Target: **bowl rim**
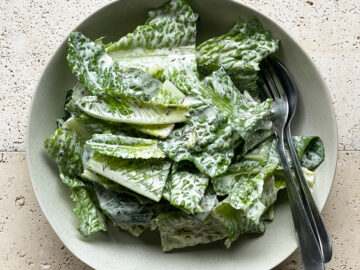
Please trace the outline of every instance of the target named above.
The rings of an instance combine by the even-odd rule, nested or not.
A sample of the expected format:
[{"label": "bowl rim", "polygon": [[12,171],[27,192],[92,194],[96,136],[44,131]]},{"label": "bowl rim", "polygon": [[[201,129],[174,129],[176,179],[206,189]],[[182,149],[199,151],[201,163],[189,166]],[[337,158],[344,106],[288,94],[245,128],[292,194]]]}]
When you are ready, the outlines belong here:
[{"label": "bowl rim", "polygon": [[[28,169],[32,187],[39,206],[44,216],[59,239],[75,257],[88,266],[92,267],[92,265],[88,264],[85,260],[76,254],[76,250],[63,242],[54,226],[52,222],[45,213],[43,206],[39,202],[39,195],[33,183],[33,175],[31,166],[29,165],[30,155],[29,137],[30,129],[30,124],[33,120],[34,116],[34,104],[38,94],[38,89],[42,80],[45,71],[49,68],[51,61],[62,46],[66,45],[68,37],[71,32],[80,28],[86,21],[90,19],[98,13],[123,0],[119,0],[107,4],[95,10],[90,14],[81,20],[66,36],[56,47],[46,61],[41,73],[38,78],[29,107],[30,107],[25,134],[26,165]],[[267,15],[247,4],[242,3],[238,0],[227,0],[227,1],[237,5],[244,9],[250,10],[257,16],[262,17],[269,21],[278,28],[282,30],[295,45],[299,51],[301,51],[307,59],[313,66],[317,77],[319,78],[325,89],[327,102],[330,106],[331,110],[331,116],[335,131],[334,135],[336,144],[335,155],[336,157],[335,162],[335,166],[333,170],[330,188],[323,205],[318,206],[320,212],[322,212],[329,198],[332,189],[334,185],[334,181],[338,166],[338,156],[339,152],[338,147],[339,142],[338,133],[338,129],[335,110],[334,107],[328,86],[317,66],[309,55],[300,45],[290,32],[286,30],[275,21]],[[271,267],[274,268],[278,266],[293,254],[298,248],[297,246],[289,251],[289,255],[283,258],[276,264]],[[171,0],[166,0],[165,3]]]}]

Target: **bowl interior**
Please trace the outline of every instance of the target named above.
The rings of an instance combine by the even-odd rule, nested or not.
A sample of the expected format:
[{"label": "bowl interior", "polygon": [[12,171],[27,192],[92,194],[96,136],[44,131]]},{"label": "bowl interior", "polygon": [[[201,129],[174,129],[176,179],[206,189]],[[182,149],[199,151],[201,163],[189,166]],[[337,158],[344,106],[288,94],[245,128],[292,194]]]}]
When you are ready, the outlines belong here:
[{"label": "bowl interior", "polygon": [[[275,220],[267,226],[265,234],[258,236],[244,236],[232,245],[231,249],[226,249],[221,242],[189,248],[168,253],[161,253],[159,235],[154,232],[148,232],[138,239],[111,227],[107,233],[99,233],[87,239],[82,238],[76,229],[77,221],[68,189],[59,181],[57,168],[48,156],[43,147],[43,142],[55,129],[55,119],[63,114],[63,102],[66,91],[72,87],[75,81],[66,64],[66,45],[64,41],[52,57],[47,66],[38,85],[33,102],[29,122],[27,144],[28,164],[35,194],[44,213],[58,236],[71,251],[84,262],[97,269],[115,269],[128,267],[132,269],[187,269],[230,269],[234,267],[241,269],[269,269],[281,262],[296,249],[296,241],[290,211],[283,193],[277,205]],[[289,69],[294,76],[299,90],[299,103],[293,126],[293,134],[318,135],[323,139],[326,152],[325,162],[316,170],[316,182],[313,189],[314,198],[319,208],[323,208],[330,191],[336,166],[337,144],[337,134],[334,114],[328,91],[320,75],[309,58],[291,37],[271,20],[246,6],[229,0],[210,0],[206,1],[194,0],[189,3],[200,16],[198,27],[198,42],[226,32],[235,22],[238,17],[247,18],[256,16],[275,37],[281,40],[281,46],[277,55]],[[105,36],[105,42],[114,41],[145,21],[148,10],[162,5],[165,0],[121,0],[104,7],[86,19],[77,29],[93,39]]]}]

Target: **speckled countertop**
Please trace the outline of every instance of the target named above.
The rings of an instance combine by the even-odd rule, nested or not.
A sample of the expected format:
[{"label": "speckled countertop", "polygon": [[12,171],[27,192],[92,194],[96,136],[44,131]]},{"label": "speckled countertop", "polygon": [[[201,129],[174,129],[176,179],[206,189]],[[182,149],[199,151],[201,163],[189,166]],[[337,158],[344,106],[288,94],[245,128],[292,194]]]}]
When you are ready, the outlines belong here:
[{"label": "speckled countertop", "polygon": [[[77,24],[93,12],[110,1],[106,0],[69,0],[65,1],[17,0],[1,0],[0,13],[0,175],[0,269],[90,269],[68,251],[57,237],[41,212],[33,192],[26,165],[24,139],[30,103],[37,82],[47,60],[58,45]],[[360,0],[315,0],[311,1],[299,0],[245,0],[241,2],[251,6],[267,15],[278,23],[294,37],[310,55],[323,75],[329,87],[338,121],[339,135],[339,152],[337,173],[329,199],[323,212],[323,216],[333,241],[334,253],[332,261],[327,265],[327,269],[360,269],[360,178],[360,91]],[[275,270],[301,269],[299,253],[296,252]]]}]

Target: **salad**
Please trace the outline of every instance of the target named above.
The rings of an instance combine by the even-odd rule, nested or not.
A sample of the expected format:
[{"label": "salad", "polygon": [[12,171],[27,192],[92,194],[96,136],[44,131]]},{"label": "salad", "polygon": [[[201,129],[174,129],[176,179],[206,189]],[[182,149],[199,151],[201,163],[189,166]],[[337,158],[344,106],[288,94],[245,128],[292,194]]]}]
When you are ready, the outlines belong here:
[{"label": "salad", "polygon": [[[247,21],[239,19],[231,30],[224,35],[212,38],[196,47],[196,24],[198,17],[185,0],[171,0],[162,7],[149,11],[147,20],[132,32],[109,44],[104,44],[103,39],[91,40],[80,32],[74,31],[69,35],[67,62],[78,82],[67,93],[65,103],[65,115],[57,120],[58,129],[45,141],[45,148],[58,165],[61,181],[69,187],[79,221],[78,231],[85,237],[99,231],[106,231],[109,224],[119,227],[137,237],[146,230],[160,230],[162,251],[207,243],[224,239],[226,248],[241,235],[247,233],[263,233],[267,222],[274,218],[274,205],[279,190],[285,188],[285,182],[270,119],[271,111],[271,99],[262,100],[257,89],[257,81],[260,62],[278,49],[279,41],[272,37],[255,17]],[[314,169],[324,160],[324,150],[321,138],[314,136],[294,136],[296,151],[310,186],[314,181]]]}]

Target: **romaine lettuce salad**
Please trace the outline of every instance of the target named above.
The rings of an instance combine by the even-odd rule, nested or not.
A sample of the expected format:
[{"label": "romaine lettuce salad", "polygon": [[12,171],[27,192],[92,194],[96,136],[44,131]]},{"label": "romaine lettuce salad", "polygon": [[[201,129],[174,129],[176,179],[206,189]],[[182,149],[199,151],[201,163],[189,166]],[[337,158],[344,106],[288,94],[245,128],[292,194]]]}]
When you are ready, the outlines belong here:
[{"label": "romaine lettuce salad", "polygon": [[[101,38],[93,41],[77,31],[71,33],[68,42],[67,63],[78,81],[67,94],[65,104],[65,116],[57,120],[58,128],[45,142],[45,147],[58,166],[62,182],[71,189],[76,212],[80,223],[78,228],[83,237],[107,229],[107,221],[136,236],[147,230],[159,230],[164,251],[225,239],[225,244],[228,248],[242,233],[264,233],[266,222],[274,219],[274,205],[278,191],[286,187],[269,117],[271,100],[260,101],[256,84],[260,61],[278,49],[278,40],[274,39],[255,18],[246,21],[239,19],[234,27],[226,34],[208,40],[196,47],[196,24],[198,16],[184,0],[172,0],[161,7],[150,11],[145,23],[113,43],[104,45]],[[324,149],[320,138],[311,136],[298,136],[294,138],[297,153],[310,184],[315,180],[313,170],[324,160]]]}]

